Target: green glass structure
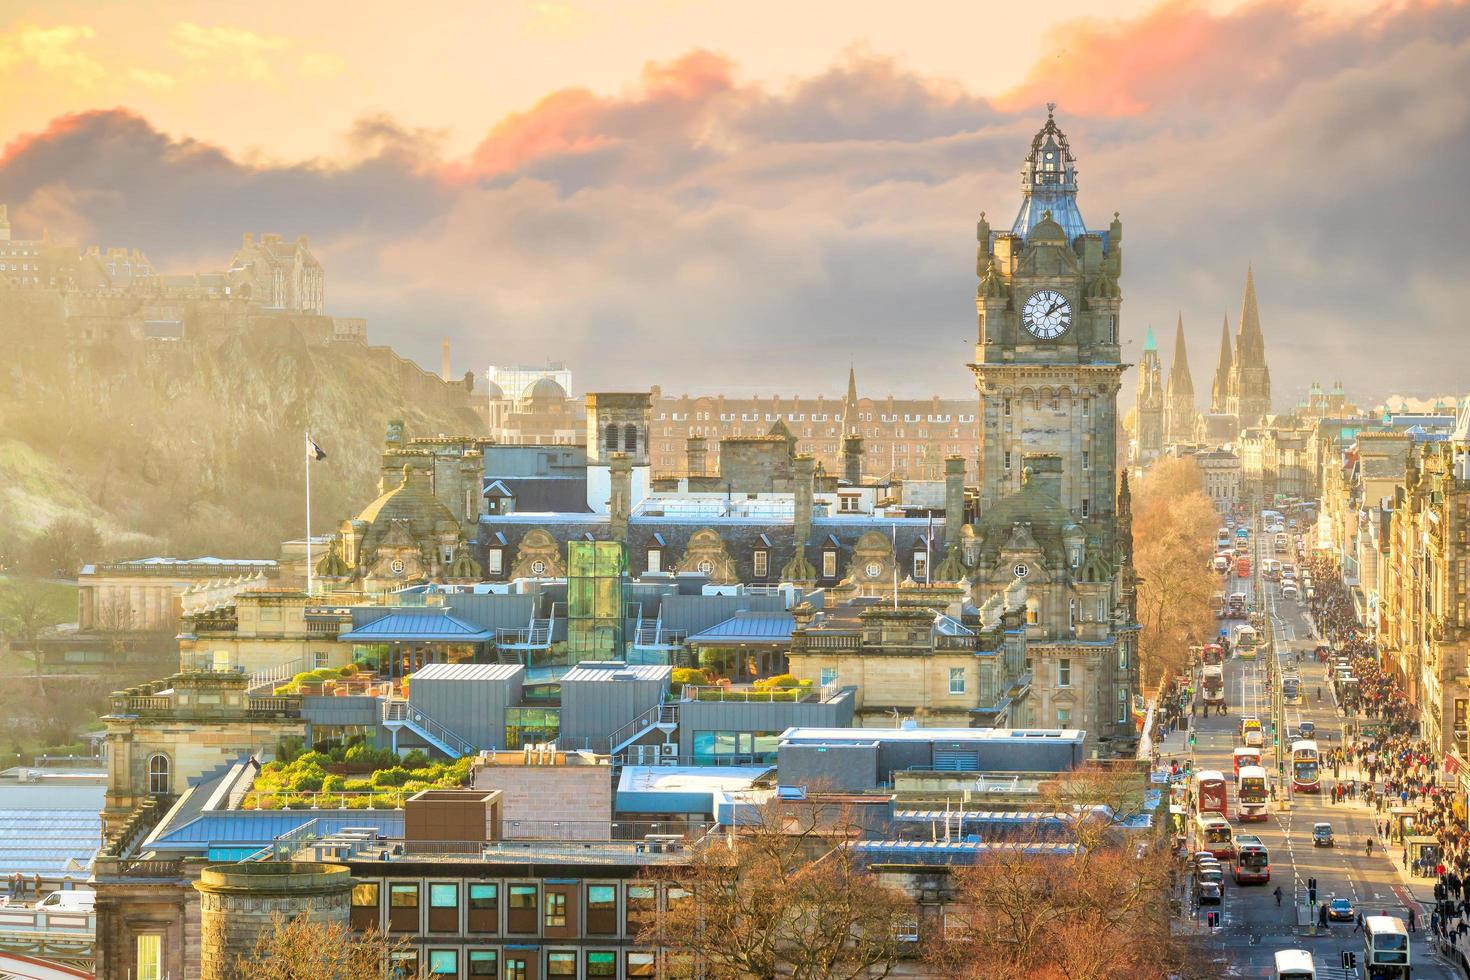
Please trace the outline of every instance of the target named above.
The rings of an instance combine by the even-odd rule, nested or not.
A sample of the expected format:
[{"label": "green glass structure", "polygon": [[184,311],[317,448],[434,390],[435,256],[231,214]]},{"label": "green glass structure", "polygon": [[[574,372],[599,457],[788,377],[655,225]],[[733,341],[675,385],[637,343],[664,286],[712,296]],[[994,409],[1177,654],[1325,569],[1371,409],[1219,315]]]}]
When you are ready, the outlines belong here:
[{"label": "green glass structure", "polygon": [[570,541],[568,545],[568,662],[573,664],[584,661],[619,660],[625,658],[623,588],[626,569],[626,554],[623,544],[613,541]]}]

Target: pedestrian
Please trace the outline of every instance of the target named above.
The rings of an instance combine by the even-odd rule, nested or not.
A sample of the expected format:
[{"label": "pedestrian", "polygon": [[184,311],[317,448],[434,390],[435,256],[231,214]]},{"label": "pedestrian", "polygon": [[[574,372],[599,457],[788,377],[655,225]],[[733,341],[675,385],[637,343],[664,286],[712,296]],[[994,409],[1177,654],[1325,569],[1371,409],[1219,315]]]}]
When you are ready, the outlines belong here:
[{"label": "pedestrian", "polygon": [[1273,894],[1278,908],[1281,904],[1283,895],[1279,884],[1274,890]]},{"label": "pedestrian", "polygon": [[41,877],[38,873],[33,876],[34,884],[35,896],[38,901],[41,897],[42,881]]},{"label": "pedestrian", "polygon": [[1353,933],[1357,933],[1363,930],[1364,924],[1364,918],[1362,912],[1358,911],[1354,926]]},{"label": "pedestrian", "polygon": [[1417,918],[1415,910],[1413,906],[1410,906],[1408,912],[1408,930],[1411,934],[1417,931]]},{"label": "pedestrian", "polygon": [[1328,926],[1327,906],[1325,902],[1319,903],[1318,912],[1318,918],[1319,926],[1325,928]]}]

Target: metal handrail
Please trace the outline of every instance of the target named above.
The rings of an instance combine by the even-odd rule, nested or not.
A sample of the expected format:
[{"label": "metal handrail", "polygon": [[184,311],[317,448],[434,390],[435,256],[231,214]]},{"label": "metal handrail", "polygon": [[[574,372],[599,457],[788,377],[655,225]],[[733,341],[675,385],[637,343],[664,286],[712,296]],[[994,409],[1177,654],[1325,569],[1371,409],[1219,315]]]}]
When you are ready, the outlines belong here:
[{"label": "metal handrail", "polygon": [[382,703],[382,720],[386,723],[397,723],[414,725],[435,740],[449,747],[460,756],[471,755],[477,751],[473,742],[454,732],[405,700],[397,698],[385,698]]}]

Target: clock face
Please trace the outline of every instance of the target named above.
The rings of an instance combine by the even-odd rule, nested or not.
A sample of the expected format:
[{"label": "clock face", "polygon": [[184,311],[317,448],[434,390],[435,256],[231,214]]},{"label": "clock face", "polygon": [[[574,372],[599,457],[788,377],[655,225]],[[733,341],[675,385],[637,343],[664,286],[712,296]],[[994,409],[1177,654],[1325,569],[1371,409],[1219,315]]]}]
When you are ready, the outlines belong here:
[{"label": "clock face", "polygon": [[1022,312],[1022,324],[1028,332],[1039,339],[1048,340],[1058,338],[1070,328],[1072,320],[1072,311],[1066,298],[1056,290],[1044,289],[1036,292],[1027,300]]}]

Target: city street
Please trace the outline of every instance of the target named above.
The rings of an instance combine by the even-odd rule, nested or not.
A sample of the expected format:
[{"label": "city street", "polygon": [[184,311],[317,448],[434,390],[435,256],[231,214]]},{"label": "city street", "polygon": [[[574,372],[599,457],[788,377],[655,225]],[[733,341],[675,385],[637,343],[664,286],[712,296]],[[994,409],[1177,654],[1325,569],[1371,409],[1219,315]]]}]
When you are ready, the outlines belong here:
[{"label": "city street", "polygon": [[[1275,950],[1304,947],[1314,954],[1319,977],[1342,977],[1341,952],[1356,950],[1362,977],[1362,937],[1352,922],[1330,923],[1326,929],[1297,928],[1297,903],[1306,903],[1309,878],[1316,877],[1319,902],[1346,897],[1365,915],[1388,914],[1406,918],[1413,898],[1400,877],[1397,849],[1386,853],[1375,829],[1373,811],[1357,799],[1334,805],[1330,793],[1339,780],[1329,765],[1322,766],[1321,793],[1289,793],[1290,744],[1300,722],[1316,724],[1316,738],[1324,756],[1342,743],[1344,721],[1313,652],[1317,642],[1304,606],[1280,596],[1279,585],[1259,579],[1260,561],[1254,561],[1254,581],[1226,578],[1226,591],[1246,591],[1253,601],[1263,585],[1278,665],[1290,665],[1301,654],[1302,705],[1285,707],[1286,731],[1280,733],[1283,768],[1279,770],[1269,724],[1273,710],[1264,652],[1256,661],[1228,658],[1225,668],[1228,714],[1195,717],[1194,768],[1221,770],[1232,784],[1230,816],[1235,833],[1256,833],[1270,851],[1271,883],[1236,886],[1228,873],[1220,928],[1212,935],[1201,929],[1202,940],[1211,952],[1228,962],[1230,976],[1269,976]],[[1271,775],[1277,798],[1265,823],[1241,824],[1236,821],[1231,753],[1240,743],[1236,730],[1243,715],[1255,715],[1267,727],[1261,761]],[[1413,977],[1449,979],[1457,974],[1430,953],[1422,931],[1413,938]],[[1314,823],[1330,822],[1335,836],[1335,847],[1315,847],[1311,836]],[[1167,741],[1163,756],[1189,751],[1186,739],[1176,732]],[[1427,910],[1416,906],[1415,912],[1421,931],[1427,920]],[[1278,885],[1284,894],[1279,908],[1272,894]],[[1370,837],[1373,842],[1372,857],[1365,852]],[[1344,781],[1357,775],[1343,770]],[[1237,620],[1220,621],[1232,629]],[[1203,923],[1207,907],[1196,914]]]}]

